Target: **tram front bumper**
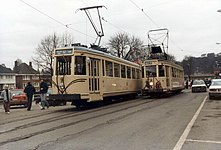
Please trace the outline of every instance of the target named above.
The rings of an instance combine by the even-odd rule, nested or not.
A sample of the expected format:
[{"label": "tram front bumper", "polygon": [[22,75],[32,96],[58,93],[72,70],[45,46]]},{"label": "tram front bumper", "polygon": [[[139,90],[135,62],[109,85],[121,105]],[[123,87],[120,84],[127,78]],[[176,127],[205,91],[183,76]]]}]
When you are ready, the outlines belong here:
[{"label": "tram front bumper", "polygon": [[50,94],[49,96],[49,100],[60,101],[67,101],[71,102],[80,100],[81,99],[81,95],[79,94]]},{"label": "tram front bumper", "polygon": [[163,89],[143,89],[142,91],[142,95],[151,95],[161,93],[163,93]]}]

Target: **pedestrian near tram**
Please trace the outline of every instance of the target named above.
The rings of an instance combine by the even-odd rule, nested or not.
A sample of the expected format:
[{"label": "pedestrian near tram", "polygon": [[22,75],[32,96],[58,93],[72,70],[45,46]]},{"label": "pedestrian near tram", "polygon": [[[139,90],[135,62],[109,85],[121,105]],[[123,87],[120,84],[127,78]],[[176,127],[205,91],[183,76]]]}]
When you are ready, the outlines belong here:
[{"label": "pedestrian near tram", "polygon": [[188,89],[189,85],[189,81],[187,79],[185,83],[185,88]]},{"label": "pedestrian near tram", "polygon": [[41,80],[40,87],[40,91],[41,105],[42,106],[41,110],[44,110],[45,108],[46,105],[48,109],[49,108],[49,104],[46,99],[46,95],[48,91],[48,84],[43,80]]},{"label": "pedestrian near tram", "polygon": [[31,82],[28,82],[24,90],[24,94],[25,92],[28,99],[28,101],[27,110],[30,111],[32,106],[33,95],[34,95],[36,91],[34,87],[35,86],[32,86]]},{"label": "pedestrian near tram", "polygon": [[8,89],[8,85],[6,85],[5,84],[4,89],[1,94],[1,97],[3,97],[3,104],[5,112],[5,113],[9,114],[10,112],[10,105],[11,97],[12,95],[10,90]]}]

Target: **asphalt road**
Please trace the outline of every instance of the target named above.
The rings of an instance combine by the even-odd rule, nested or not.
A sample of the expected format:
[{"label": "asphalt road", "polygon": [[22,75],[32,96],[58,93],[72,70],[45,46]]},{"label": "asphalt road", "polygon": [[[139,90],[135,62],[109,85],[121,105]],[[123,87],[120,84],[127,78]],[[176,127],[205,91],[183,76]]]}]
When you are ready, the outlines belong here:
[{"label": "asphalt road", "polygon": [[54,107],[45,110],[41,110],[37,105],[33,104],[33,111],[27,111],[23,108],[12,108],[10,114],[5,114],[0,108],[0,150],[71,150],[148,150],[200,150],[221,150],[221,101],[211,101],[207,100],[207,93],[192,93],[189,91],[184,91],[183,93],[169,97],[157,99],[141,98],[112,104],[96,108],[87,109],[78,111],[71,105]]}]

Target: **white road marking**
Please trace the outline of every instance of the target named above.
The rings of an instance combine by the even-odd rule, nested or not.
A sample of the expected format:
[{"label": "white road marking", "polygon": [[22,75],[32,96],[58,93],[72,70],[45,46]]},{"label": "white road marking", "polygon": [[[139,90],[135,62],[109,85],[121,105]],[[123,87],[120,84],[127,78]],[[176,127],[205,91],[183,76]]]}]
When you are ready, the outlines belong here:
[{"label": "white road marking", "polygon": [[184,143],[185,142],[188,135],[191,129],[199,114],[201,110],[204,105],[205,101],[206,103],[207,96],[206,96],[200,106],[197,111],[194,115],[192,119],[187,126],[180,138],[177,143],[173,149],[174,150],[181,150],[182,147]]},{"label": "white road marking", "polygon": [[186,139],[186,141],[191,142],[205,143],[210,143],[217,144],[221,144],[221,141],[216,141],[202,140],[196,140],[190,139]]}]

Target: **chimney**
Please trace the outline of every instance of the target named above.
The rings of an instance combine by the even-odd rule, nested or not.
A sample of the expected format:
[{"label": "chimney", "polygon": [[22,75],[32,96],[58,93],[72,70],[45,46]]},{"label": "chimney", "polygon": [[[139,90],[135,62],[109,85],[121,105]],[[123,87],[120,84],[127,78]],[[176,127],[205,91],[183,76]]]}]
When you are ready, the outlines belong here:
[{"label": "chimney", "polygon": [[14,63],[14,68],[17,68],[18,66],[18,62],[16,60]]},{"label": "chimney", "polygon": [[29,62],[29,66],[32,67],[32,62]]}]

